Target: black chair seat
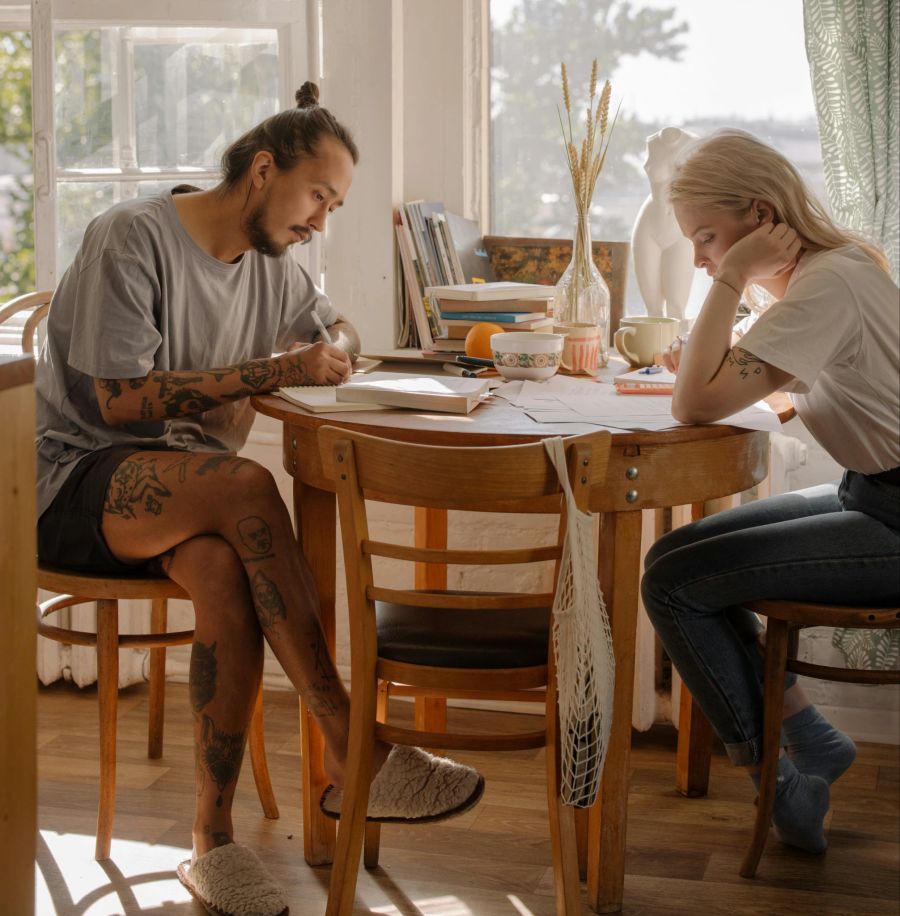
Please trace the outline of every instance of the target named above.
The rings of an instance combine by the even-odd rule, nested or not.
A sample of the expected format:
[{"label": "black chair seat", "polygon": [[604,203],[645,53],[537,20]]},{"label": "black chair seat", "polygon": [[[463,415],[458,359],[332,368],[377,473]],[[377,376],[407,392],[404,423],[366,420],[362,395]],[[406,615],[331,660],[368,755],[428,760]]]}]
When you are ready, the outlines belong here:
[{"label": "black chair seat", "polygon": [[376,601],[376,613],[379,657],[417,665],[465,668],[505,668],[539,666],[547,663],[550,608],[535,608],[500,610],[452,610]]}]

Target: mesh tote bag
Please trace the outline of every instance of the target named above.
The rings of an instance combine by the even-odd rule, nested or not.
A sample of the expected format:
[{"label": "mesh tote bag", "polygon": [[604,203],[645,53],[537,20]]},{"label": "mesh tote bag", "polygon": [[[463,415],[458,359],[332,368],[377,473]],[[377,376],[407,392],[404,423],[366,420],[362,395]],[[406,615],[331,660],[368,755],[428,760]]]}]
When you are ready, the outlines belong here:
[{"label": "mesh tote bag", "polygon": [[578,510],[568,476],[563,440],[557,437],[544,441],[545,447],[556,470],[566,499],[567,513],[566,529],[553,610],[553,646],[556,665],[560,727],[561,797],[565,804],[588,808],[597,799],[613,716],[615,665],[609,620],[596,572],[592,514]]}]

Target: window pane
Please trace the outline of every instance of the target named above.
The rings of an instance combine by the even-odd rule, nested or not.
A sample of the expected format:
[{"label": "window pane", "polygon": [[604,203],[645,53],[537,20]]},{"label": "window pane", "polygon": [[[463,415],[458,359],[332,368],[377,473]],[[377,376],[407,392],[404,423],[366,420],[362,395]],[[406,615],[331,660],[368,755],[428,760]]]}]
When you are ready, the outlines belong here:
[{"label": "window pane", "polygon": [[[601,80],[608,77],[613,83],[613,107],[621,100],[621,112],[593,199],[592,228],[594,239],[627,240],[650,186],[643,168],[646,138],[665,126],[681,127],[702,135],[726,126],[744,128],[782,151],[797,165],[822,201],[825,195],[813,100],[804,48],[802,4],[785,4],[779,0],[758,0],[753,4],[714,4],[700,0],[491,0],[492,232],[505,235],[572,237],[574,211],[557,110],[562,108],[559,64],[566,61],[574,113],[586,104],[592,58],[597,58]],[[633,274],[627,284],[626,313],[645,312]],[[691,292],[694,309],[705,285],[698,275]]]},{"label": "window pane", "polygon": [[120,165],[120,151],[114,146],[112,132],[112,113],[115,79],[119,64],[115,37],[117,29],[97,30],[58,30],[55,35],[55,127],[57,164],[62,168],[111,167]]},{"label": "window pane", "polygon": [[278,110],[277,32],[270,29],[194,29],[104,28],[87,30],[62,28],[56,31],[56,119],[57,163],[62,168],[132,168],[217,167],[219,157],[227,144],[260,120]]},{"label": "window pane", "polygon": [[[137,197],[145,197],[161,193],[176,186],[178,181],[151,181],[89,182],[65,181],[58,184],[58,232],[57,261],[60,276],[71,264],[88,223],[95,216],[117,203]],[[204,181],[191,179],[190,184],[201,189],[213,187],[218,179],[214,177]]]},{"label": "window pane", "polygon": [[29,32],[0,32],[0,72],[3,76],[0,82],[0,302],[35,288],[33,213],[31,88],[31,37]]},{"label": "window pane", "polygon": [[143,29],[134,49],[135,85],[135,104],[137,115],[137,160],[140,167],[160,167],[177,166],[218,168],[219,159],[226,146],[249,128],[278,110],[278,82],[276,32],[263,30],[242,31],[240,39],[229,43],[205,41],[196,33],[207,32],[222,37],[219,30],[192,30],[192,40],[183,44],[172,31]]}]

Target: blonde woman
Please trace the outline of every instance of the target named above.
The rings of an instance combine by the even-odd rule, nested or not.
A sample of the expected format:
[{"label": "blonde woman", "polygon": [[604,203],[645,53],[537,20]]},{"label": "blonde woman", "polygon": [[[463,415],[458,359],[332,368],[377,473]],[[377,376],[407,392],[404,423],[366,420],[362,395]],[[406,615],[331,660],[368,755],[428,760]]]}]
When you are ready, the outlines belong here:
[{"label": "blonde woman", "polygon": [[[677,167],[668,191],[681,231],[693,243],[695,264],[715,278],[687,345],[675,344],[665,360],[677,374],[672,414],[682,422],[701,423],[723,418],[778,390],[786,391],[811,434],[845,470],[841,482],[761,500],[678,529],[661,539],[648,554],[642,589],[645,606],[675,666],[722,739],[733,764],[745,767],[758,785],[762,722],[761,662],[754,644],[759,621],[743,604],[754,599],[775,598],[871,605],[896,603],[900,586],[900,391],[900,303],[882,251],[835,225],[786,158],[748,134],[728,129],[697,142]],[[851,739],[825,721],[790,675],[786,683],[783,738],[787,754],[780,759],[774,820],[782,841],[814,853],[825,850],[823,820],[829,805],[829,785],[852,764],[856,749]],[[754,313],[738,328],[734,326],[739,300],[746,293]]]}]

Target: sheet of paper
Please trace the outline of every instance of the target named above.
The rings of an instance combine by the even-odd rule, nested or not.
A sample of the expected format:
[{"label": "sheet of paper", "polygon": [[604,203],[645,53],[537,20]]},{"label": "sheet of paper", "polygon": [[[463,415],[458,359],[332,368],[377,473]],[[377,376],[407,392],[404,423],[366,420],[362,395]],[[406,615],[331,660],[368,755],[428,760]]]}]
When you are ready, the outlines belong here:
[{"label": "sheet of paper", "polygon": [[[544,423],[585,423],[620,430],[662,430],[682,425],[672,417],[672,397],[663,395],[620,395],[609,381],[596,381],[557,375],[544,382],[524,381],[510,381],[495,390],[495,394],[506,399],[513,405],[520,408],[534,421]],[[781,427],[777,415],[765,402],[761,401],[736,414],[718,421],[716,425],[729,425],[766,431],[776,431]]]}]

